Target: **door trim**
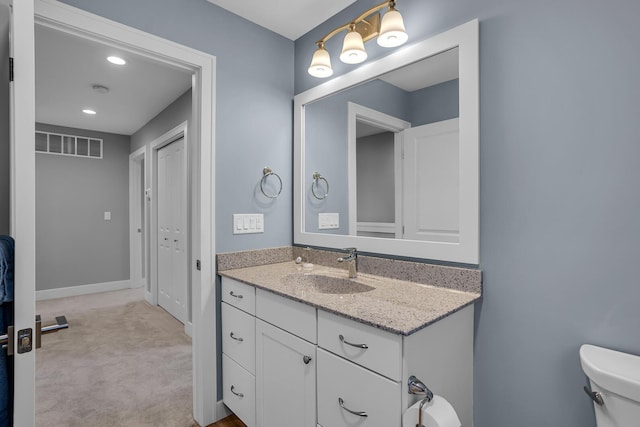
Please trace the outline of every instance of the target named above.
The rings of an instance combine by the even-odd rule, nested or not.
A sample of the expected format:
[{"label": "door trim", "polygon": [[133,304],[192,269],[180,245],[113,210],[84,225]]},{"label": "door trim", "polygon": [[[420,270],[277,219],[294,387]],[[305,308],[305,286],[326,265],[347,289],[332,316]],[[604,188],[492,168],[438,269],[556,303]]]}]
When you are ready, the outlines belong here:
[{"label": "door trim", "polygon": [[[183,171],[187,194],[187,200],[192,200],[191,191],[193,187],[188,184],[191,173],[189,158],[189,154],[192,147],[188,140],[188,122],[185,121],[152,141],[149,145],[151,154],[150,171],[151,181],[150,244],[150,287],[151,293],[149,302],[154,305],[159,305],[158,288],[158,167],[158,151],[183,137],[184,140],[184,150]],[[191,272],[187,265],[187,309],[185,323],[185,332],[191,336],[192,326],[192,316],[191,297],[192,293],[191,280]],[[187,208],[186,225],[188,242],[186,260],[192,259],[191,252],[191,209]]]},{"label": "door trim", "polygon": [[[362,121],[394,133],[394,157],[396,193],[398,196],[398,184],[401,189],[401,181],[397,178],[402,176],[400,170],[402,137],[399,133],[406,129],[411,127],[411,123],[395,117],[361,105],[348,101],[348,155],[347,159],[348,165],[348,202],[349,222],[348,235],[357,235],[357,178],[356,155],[357,129],[357,120]],[[395,220],[395,228],[396,238],[401,237],[401,213],[398,201],[398,197],[396,197]]]},{"label": "door trim", "polygon": [[[36,23],[82,37],[110,44],[193,73],[192,94],[192,132],[199,151],[200,208],[198,229],[199,245],[193,249],[192,256],[201,260],[201,269],[194,277],[192,297],[193,327],[193,416],[200,425],[208,425],[217,420],[217,369],[215,332],[216,328],[214,253],[215,255],[215,176],[213,169],[215,162],[215,95],[216,57],[53,0],[35,0],[35,11],[31,10],[28,4],[22,10],[22,14],[34,16]],[[23,193],[16,201],[16,212],[21,221],[16,234],[20,239],[16,260],[16,277],[19,272],[25,285],[17,296],[35,301],[35,292],[35,155],[33,147],[35,112],[34,78],[35,68],[32,58],[29,63],[22,64],[16,70],[31,87],[26,88],[28,96],[23,100],[23,111],[31,113],[30,120],[22,120],[16,129],[22,138],[24,149],[16,160],[16,170],[20,171],[18,188]],[[33,402],[29,408],[27,402],[23,402],[15,415],[32,417],[16,425],[33,425]],[[18,327],[33,327],[34,312],[20,312]],[[17,48],[34,53],[33,31],[31,27],[31,37],[23,39]],[[34,353],[28,354],[32,381],[34,372]],[[30,387],[25,396],[33,392],[33,382],[26,381],[21,387]],[[16,371],[22,376],[28,376],[28,369],[20,369],[16,365]],[[32,3],[22,0],[16,3]]]},{"label": "door trim", "polygon": [[[148,230],[148,207],[146,193],[147,186],[146,177],[147,162],[146,147],[142,147],[129,155],[129,241],[130,275],[131,287],[138,287],[141,285],[144,287],[145,297],[148,301],[147,293],[150,293],[148,275],[148,246],[147,242]],[[140,241],[142,248],[137,248],[136,237],[138,233],[137,226],[137,220],[142,215],[144,219],[142,226],[143,230],[141,231],[142,237]],[[144,259],[139,259],[139,251],[144,248]],[[143,193],[142,212],[140,212],[140,208],[141,204],[139,198]],[[144,270],[144,279],[141,275]]]}]

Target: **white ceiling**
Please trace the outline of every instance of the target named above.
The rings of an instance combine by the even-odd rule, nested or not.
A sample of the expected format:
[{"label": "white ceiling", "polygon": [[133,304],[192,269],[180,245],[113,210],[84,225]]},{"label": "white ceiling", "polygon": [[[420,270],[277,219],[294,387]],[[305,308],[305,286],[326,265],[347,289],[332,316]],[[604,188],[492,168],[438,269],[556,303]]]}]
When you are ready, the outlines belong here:
[{"label": "white ceiling", "polygon": [[210,2],[246,19],[281,35],[291,40],[295,40],[356,1],[357,0],[277,0],[207,0]]},{"label": "white ceiling", "polygon": [[[131,135],[168,106],[191,86],[191,74],[112,47],[37,25],[35,30],[36,50],[36,118],[37,122],[126,135]],[[106,57],[112,55],[122,56],[128,63],[123,66],[116,66],[106,61]],[[110,89],[107,94],[96,93],[91,86],[95,84],[104,85]],[[96,115],[90,116],[81,112],[85,107],[97,111]]]}]

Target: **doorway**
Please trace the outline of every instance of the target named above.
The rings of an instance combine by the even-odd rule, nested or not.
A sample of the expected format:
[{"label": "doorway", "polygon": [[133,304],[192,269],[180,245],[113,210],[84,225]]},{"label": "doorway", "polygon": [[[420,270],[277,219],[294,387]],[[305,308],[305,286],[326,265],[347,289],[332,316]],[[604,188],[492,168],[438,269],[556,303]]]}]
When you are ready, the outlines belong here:
[{"label": "doorway", "polygon": [[[138,259],[144,248],[137,229],[142,230],[144,210],[140,196],[143,183],[144,159],[139,160],[133,182],[128,182],[129,153],[132,145],[145,138],[145,132],[155,131],[153,117],[164,113],[184,96],[190,99],[191,73],[171,69],[117,48],[40,25],[36,25],[36,196],[36,298],[79,295],[137,286],[136,276],[130,277],[128,246],[132,237],[140,245],[133,255]],[[166,252],[170,257],[175,255],[175,246],[180,245],[179,260],[164,260],[157,265],[180,268],[181,278],[159,274],[160,288],[179,283],[185,291],[176,294],[175,288],[158,303],[181,322],[182,330],[173,337],[178,343],[189,339],[184,334],[186,307],[188,230],[186,224],[187,196],[185,136],[165,148],[169,160],[179,156],[179,161],[164,162],[181,169],[164,180],[168,184],[156,189],[157,200],[167,199],[168,215],[180,212],[181,227],[170,224],[171,247]],[[92,338],[81,310],[70,309],[57,315],[66,315],[72,327],[66,336],[82,337],[83,353],[76,351],[79,346],[61,354],[55,351],[68,338],[61,333],[48,338],[36,358],[36,425],[45,425],[52,415],[45,396],[52,394],[50,384],[55,376],[47,368],[62,372],[67,367],[81,362],[83,355],[92,354],[85,362],[93,364],[93,373],[103,372],[111,364],[94,353],[97,344],[116,349],[123,339],[114,333],[127,327],[114,328],[110,343],[102,342],[109,336],[106,330]],[[97,406],[94,400],[100,396],[103,402],[112,401],[105,391],[117,375],[105,375],[92,389],[87,381],[64,381],[58,389],[82,390],[60,417],[64,425],[81,411]],[[137,324],[151,335],[154,328],[142,322],[145,317],[143,307],[123,297],[120,305],[115,298],[110,307],[93,309],[96,321],[102,312],[102,323],[118,321],[121,305],[139,313]],[[130,358],[128,378],[138,378],[134,382],[142,389],[158,389],[142,369],[143,359],[136,360],[131,353],[141,354],[142,348],[129,346],[118,350],[118,358]],[[192,395],[190,387],[181,400],[180,413],[192,413]],[[168,364],[156,375],[184,390],[184,381],[167,376]],[[83,116],[75,104],[76,98],[96,111],[96,115]],[[111,53],[126,58],[126,65],[117,67],[106,60]],[[191,363],[181,363],[181,378],[192,379]],[[157,339],[152,348],[161,351],[175,350],[177,346],[168,346]],[[127,220],[134,211],[134,223],[141,223],[130,237]],[[126,104],[127,98],[135,89],[141,102]],[[131,185],[138,196],[131,207],[127,203]],[[110,412],[119,414],[127,408],[124,400],[122,406],[113,404]],[[135,108],[138,118],[131,111],[127,115],[130,121],[118,116],[120,111]],[[81,306],[89,305],[92,299],[70,298]],[[162,89],[142,81],[164,80]],[[38,313],[45,312],[49,304],[38,301]],[[114,293],[96,295],[101,300],[110,300]],[[182,200],[173,200],[176,187]],[[180,357],[190,362],[190,355],[183,352]],[[138,288],[136,293],[143,301],[143,289]],[[144,336],[136,335],[138,343],[145,343]],[[98,92],[92,89],[99,84],[102,89]],[[162,121],[178,120],[172,117]]]},{"label": "doorway", "polygon": [[[402,238],[402,199],[396,195],[402,194],[402,131],[411,128],[411,123],[401,119],[349,101],[348,106],[348,162],[349,214],[349,234],[374,237]],[[378,204],[384,199],[388,200],[388,214],[384,217],[367,218],[359,214],[359,211],[370,212],[385,212]],[[389,156],[386,160],[378,159],[374,162],[362,162],[360,169],[358,159],[372,154],[379,157],[381,152],[387,151]],[[382,184],[378,182],[383,176],[384,171],[388,175]],[[368,137],[374,137],[381,134],[386,141]],[[377,145],[371,149],[365,150],[368,146]],[[384,194],[379,193],[386,187]],[[386,147],[380,147],[381,141]],[[379,161],[385,162],[382,166]]]},{"label": "doorway", "polygon": [[146,157],[146,148],[142,147],[129,155],[129,219],[130,267],[130,278],[132,287],[144,287],[145,297],[148,301],[150,299],[146,296],[151,292],[148,279],[148,232],[147,227],[148,221],[146,173],[147,162]]},{"label": "doorway", "polygon": [[[194,372],[194,417],[201,424],[208,424],[216,419],[216,401],[215,336],[209,333],[215,325],[215,307],[202,301],[212,300],[214,269],[213,262],[214,245],[213,233],[214,183],[212,171],[214,160],[214,134],[213,130],[215,57],[184,47],[59,3],[35,0],[35,10],[26,2],[15,2],[14,7],[14,37],[16,48],[14,58],[20,65],[20,73],[13,86],[15,94],[12,107],[12,139],[20,138],[20,148],[16,149],[12,169],[12,230],[20,244],[20,251],[16,251],[16,275],[22,278],[22,289],[16,296],[16,311],[23,314],[16,317],[16,328],[34,328],[33,306],[35,298],[35,230],[34,147],[35,139],[33,129],[35,105],[31,94],[34,86],[33,69],[33,34],[28,33],[34,22],[69,33],[109,43],[193,73],[193,125],[197,132],[199,182],[197,224],[193,231],[199,235],[192,257],[200,260],[201,269],[192,275],[194,287],[193,297],[194,315],[193,366]],[[33,425],[34,353],[16,357],[16,390],[15,425]],[[196,270],[195,263],[189,264],[192,272]]]}]

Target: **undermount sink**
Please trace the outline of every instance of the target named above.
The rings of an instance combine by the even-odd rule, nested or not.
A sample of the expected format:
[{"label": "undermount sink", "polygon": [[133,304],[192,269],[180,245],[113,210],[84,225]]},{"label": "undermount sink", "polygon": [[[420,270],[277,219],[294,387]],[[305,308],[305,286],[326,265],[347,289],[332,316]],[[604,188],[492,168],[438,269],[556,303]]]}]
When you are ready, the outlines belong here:
[{"label": "undermount sink", "polygon": [[351,294],[367,292],[376,289],[356,279],[350,279],[346,277],[337,277],[320,274],[290,274],[285,276],[281,279],[284,285],[304,286],[308,286],[319,293],[330,294]]}]

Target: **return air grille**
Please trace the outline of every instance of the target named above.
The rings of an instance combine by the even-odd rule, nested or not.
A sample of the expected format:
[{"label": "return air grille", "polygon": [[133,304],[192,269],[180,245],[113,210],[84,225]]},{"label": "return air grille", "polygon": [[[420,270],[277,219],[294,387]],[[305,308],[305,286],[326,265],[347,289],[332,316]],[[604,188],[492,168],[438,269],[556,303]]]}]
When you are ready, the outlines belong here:
[{"label": "return air grille", "polygon": [[35,134],[35,152],[41,153],[101,159],[103,156],[103,141],[102,139],[46,132],[37,131]]}]

